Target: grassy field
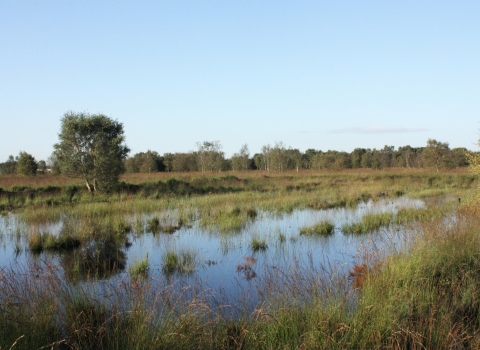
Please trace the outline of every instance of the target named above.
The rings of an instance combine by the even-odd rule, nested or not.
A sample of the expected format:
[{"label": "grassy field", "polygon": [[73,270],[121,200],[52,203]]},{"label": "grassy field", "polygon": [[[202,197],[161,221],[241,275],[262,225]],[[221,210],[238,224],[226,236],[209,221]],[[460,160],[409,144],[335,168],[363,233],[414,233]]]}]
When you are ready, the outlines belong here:
[{"label": "grassy field", "polygon": [[[21,270],[6,268],[0,269],[0,349],[268,349],[451,349],[480,348],[480,218],[474,198],[478,182],[465,170],[445,172],[394,170],[382,171],[306,172],[277,173],[249,172],[210,174],[176,174],[168,173],[125,175],[117,189],[109,194],[88,195],[77,180],[54,176],[38,176],[34,178],[0,176],[0,204],[3,212],[14,211],[33,229],[26,233],[30,252],[48,250],[67,257],[78,251],[99,253],[94,256],[86,255],[75,261],[77,272],[88,276],[81,285],[68,283],[62,270],[47,264],[40,273],[35,264]],[[368,234],[380,226],[417,224],[418,234],[406,250],[379,259],[367,250],[361,262],[345,275],[325,276],[321,266],[297,266],[283,272],[273,268],[257,287],[264,299],[252,311],[241,305],[229,305],[223,302],[221,292],[192,287],[183,289],[158,288],[154,279],[149,278],[148,256],[132,265],[124,282],[108,286],[111,293],[103,295],[95,279],[121,264],[117,247],[127,242],[130,231],[172,232],[195,221],[203,228],[213,227],[222,234],[230,235],[263,212],[282,213],[298,209],[318,210],[337,207],[355,207],[362,201],[396,198],[400,196],[425,199],[426,208],[399,210],[395,215],[385,214],[366,215],[354,226],[342,228],[345,234]],[[163,273],[194,272],[196,252],[187,248],[179,251],[168,251],[162,263]],[[58,221],[60,217],[66,222],[59,236],[50,236],[35,230],[36,225]],[[333,234],[332,222],[321,222],[304,230],[303,235],[328,237]],[[265,241],[254,235],[249,243],[253,252],[269,249]],[[148,216],[150,221],[128,222],[124,218],[135,213]],[[248,274],[256,262],[252,257],[237,268]],[[169,210],[168,222],[156,213]]]}]

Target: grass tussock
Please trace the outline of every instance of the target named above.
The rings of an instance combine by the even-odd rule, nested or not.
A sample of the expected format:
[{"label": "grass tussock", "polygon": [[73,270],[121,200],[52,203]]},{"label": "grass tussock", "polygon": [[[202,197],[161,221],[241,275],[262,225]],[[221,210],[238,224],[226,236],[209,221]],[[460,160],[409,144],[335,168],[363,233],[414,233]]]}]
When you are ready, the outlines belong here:
[{"label": "grass tussock", "polygon": [[39,253],[44,250],[61,252],[62,251],[70,251],[77,248],[81,245],[82,241],[78,237],[66,234],[62,234],[55,236],[49,233],[41,233],[35,232],[30,235],[28,243],[30,251],[35,253]]},{"label": "grass tussock", "polygon": [[383,213],[375,213],[367,214],[363,216],[361,221],[357,223],[347,224],[342,227],[342,231],[346,234],[362,234],[375,231],[384,226],[387,226],[391,223],[394,213],[385,212]]},{"label": "grass tussock", "polygon": [[331,222],[325,221],[319,223],[312,226],[300,228],[300,235],[315,236],[329,236],[333,234],[334,232],[334,226]]},{"label": "grass tussock", "polygon": [[268,246],[265,239],[262,239],[258,237],[253,237],[250,243],[250,246],[253,252],[264,251],[266,251],[268,247]]},{"label": "grass tussock", "polygon": [[370,213],[363,216],[360,222],[349,224],[345,224],[342,228],[343,234],[362,234],[374,232],[383,227],[387,227],[390,225],[406,225],[415,222],[423,223],[438,219],[446,215],[452,208],[444,203],[443,205],[437,205],[426,208],[401,208],[395,213],[390,212],[376,213]]},{"label": "grass tussock", "polygon": [[149,264],[148,259],[148,255],[146,258],[140,261],[135,262],[130,266],[129,271],[130,276],[134,279],[145,278],[148,276]]},{"label": "grass tussock", "polygon": [[165,274],[170,275],[175,274],[190,274],[194,272],[196,267],[196,263],[197,257],[196,253],[192,250],[183,249],[179,253],[171,250],[167,251],[165,255],[162,258],[163,265],[162,270]]}]

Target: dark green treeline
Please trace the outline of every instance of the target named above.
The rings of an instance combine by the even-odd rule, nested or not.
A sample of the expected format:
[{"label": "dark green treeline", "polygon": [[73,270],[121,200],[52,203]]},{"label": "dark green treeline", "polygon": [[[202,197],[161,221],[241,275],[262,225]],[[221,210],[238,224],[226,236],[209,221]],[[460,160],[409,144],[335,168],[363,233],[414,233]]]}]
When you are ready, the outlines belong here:
[{"label": "dark green treeline", "polygon": [[[382,149],[374,149],[356,148],[350,153],[341,151],[308,149],[304,152],[287,146],[280,142],[273,145],[264,145],[259,152],[251,155],[247,145],[243,145],[239,151],[229,158],[225,157],[220,141],[206,141],[202,143],[197,143],[197,150],[185,153],[166,153],[162,155],[155,151],[140,152],[129,157],[124,161],[125,172],[132,173],[173,172],[191,172],[198,171],[207,172],[253,170],[278,171],[305,170],[318,170],[327,169],[336,170],[365,168],[376,169],[382,169],[394,167],[407,168],[435,168],[436,170],[468,166],[465,148],[450,148],[448,144],[434,140],[428,139],[426,147],[418,147],[404,146],[397,149],[393,146],[386,146]],[[0,163],[0,174],[12,174],[19,173],[19,157],[10,156],[4,163]],[[54,155],[46,161],[38,161],[37,173],[60,173]]]}]

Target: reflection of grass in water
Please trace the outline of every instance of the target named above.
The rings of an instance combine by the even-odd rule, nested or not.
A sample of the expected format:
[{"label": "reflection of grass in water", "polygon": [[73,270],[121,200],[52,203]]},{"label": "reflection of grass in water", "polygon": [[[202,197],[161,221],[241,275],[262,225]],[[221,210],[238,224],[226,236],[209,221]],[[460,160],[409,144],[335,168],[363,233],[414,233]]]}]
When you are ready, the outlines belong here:
[{"label": "reflection of grass in water", "polygon": [[331,222],[327,221],[324,221],[319,223],[312,226],[300,228],[300,235],[317,236],[329,236],[333,234],[334,232],[334,226]]},{"label": "reflection of grass in water", "polygon": [[94,237],[84,243],[80,249],[74,252],[74,271],[78,272],[82,275],[91,275],[103,277],[106,277],[114,273],[118,270],[122,270],[125,268],[126,254],[121,250],[122,242],[112,235],[104,235],[100,236]]},{"label": "reflection of grass in water", "polygon": [[197,256],[193,250],[189,250],[183,249],[178,253],[169,249],[162,258],[163,264],[162,270],[167,274],[171,274],[175,273],[182,274],[187,274],[195,272],[196,260]]}]

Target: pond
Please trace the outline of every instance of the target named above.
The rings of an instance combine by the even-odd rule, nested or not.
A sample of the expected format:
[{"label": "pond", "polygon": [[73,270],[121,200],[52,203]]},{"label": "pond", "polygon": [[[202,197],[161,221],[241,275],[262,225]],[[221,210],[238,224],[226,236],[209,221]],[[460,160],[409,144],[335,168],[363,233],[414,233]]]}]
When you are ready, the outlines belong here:
[{"label": "pond", "polygon": [[[366,213],[395,212],[401,208],[422,208],[426,205],[422,201],[402,197],[392,200],[383,200],[361,203],[354,209],[341,208],[324,210],[295,210],[289,213],[278,214],[262,211],[239,231],[226,233],[213,228],[204,228],[196,221],[189,227],[184,226],[172,234],[145,232],[128,234],[129,247],[122,247],[120,251],[123,267],[99,280],[75,277],[75,265],[72,261],[72,253],[55,253],[45,252],[34,254],[28,250],[27,238],[29,230],[35,229],[44,232],[59,233],[63,222],[33,228],[25,224],[14,214],[0,216],[0,268],[4,271],[26,271],[33,265],[40,270],[50,265],[59,266],[67,283],[77,286],[97,284],[97,290],[104,290],[112,285],[119,285],[130,279],[129,269],[136,263],[148,259],[148,280],[159,289],[168,287],[178,291],[187,288],[209,290],[221,294],[222,300],[233,305],[247,298],[253,305],[259,302],[258,284],[269,279],[275,271],[280,271],[284,277],[292,270],[313,270],[330,278],[334,275],[344,278],[355,263],[362,263],[365,254],[386,254],[403,249],[410,236],[410,232],[399,226],[382,227],[378,231],[361,235],[347,235],[342,232],[342,225],[358,222]],[[329,221],[335,224],[334,233],[328,237],[300,236],[300,229],[323,221]],[[188,259],[183,270],[167,269],[165,265],[166,257],[169,252]],[[265,244],[257,250],[251,246],[254,238]],[[167,216],[172,213],[162,212],[154,215]],[[145,223],[152,215],[140,217]],[[126,218],[133,223],[139,216]]]}]

